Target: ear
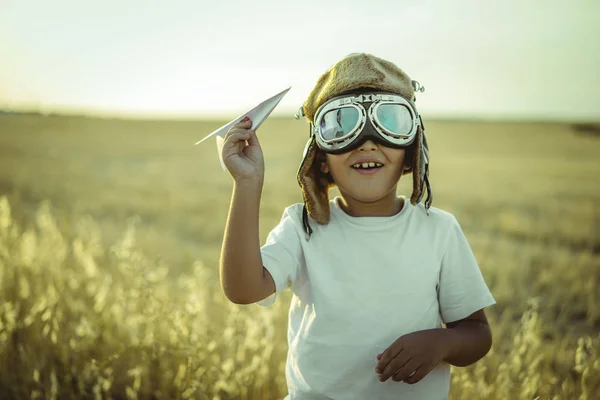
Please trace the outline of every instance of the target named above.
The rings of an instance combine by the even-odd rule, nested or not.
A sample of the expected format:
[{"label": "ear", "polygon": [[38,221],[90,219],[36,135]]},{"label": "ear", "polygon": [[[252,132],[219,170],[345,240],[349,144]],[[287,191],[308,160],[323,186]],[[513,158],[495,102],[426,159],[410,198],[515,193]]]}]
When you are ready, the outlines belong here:
[{"label": "ear", "polygon": [[319,152],[318,155],[318,159],[320,163],[320,170],[321,172],[326,174],[330,172],[329,166],[327,162],[327,157],[325,153],[321,152]]},{"label": "ear", "polygon": [[410,147],[406,149],[405,153],[404,164],[404,170],[408,171],[412,169],[415,159],[415,147],[411,145]]}]

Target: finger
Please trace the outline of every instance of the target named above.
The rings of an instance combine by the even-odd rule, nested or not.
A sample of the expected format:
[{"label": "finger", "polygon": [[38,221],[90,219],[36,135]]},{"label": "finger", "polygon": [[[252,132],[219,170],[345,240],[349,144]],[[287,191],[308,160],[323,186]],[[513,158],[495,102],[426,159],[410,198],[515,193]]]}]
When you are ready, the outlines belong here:
[{"label": "finger", "polygon": [[252,125],[252,120],[251,122],[248,118],[247,120],[243,120],[235,124],[230,128],[225,136],[225,139],[230,133],[234,133],[235,131],[242,130],[248,130],[250,129]]},{"label": "finger", "polygon": [[414,384],[420,381],[430,372],[431,372],[431,368],[424,365],[421,365],[414,373],[414,374],[405,379],[404,382],[410,384]]},{"label": "finger", "polygon": [[403,351],[387,365],[383,372],[380,375],[380,380],[383,382],[392,377],[393,377],[396,372],[407,364],[411,359],[407,352]]},{"label": "finger", "polygon": [[252,126],[252,122],[248,116],[246,116],[236,125],[240,125],[238,126],[248,129]]},{"label": "finger", "polygon": [[249,132],[249,128],[251,127],[251,124],[247,124],[243,125],[236,124],[227,132],[224,138],[226,141],[229,136],[239,132]]},{"label": "finger", "polygon": [[403,345],[402,340],[398,339],[389,347],[382,352],[378,357],[379,361],[376,367],[376,371],[378,374],[382,374],[388,366],[391,361],[395,358],[401,353],[403,349]]},{"label": "finger", "polygon": [[380,358],[379,356],[379,361],[376,366],[376,371],[379,375],[385,370],[388,365],[402,350],[402,346],[400,342],[395,342],[382,353]]},{"label": "finger", "polygon": [[392,378],[394,381],[399,382],[403,381],[413,374],[421,365],[420,362],[413,358],[401,368],[395,372]]},{"label": "finger", "polygon": [[249,131],[238,131],[229,135],[229,137],[225,140],[226,144],[227,142],[232,143],[236,143],[240,141],[244,141],[249,140],[251,135]]},{"label": "finger", "polygon": [[238,123],[238,126],[243,128],[248,129],[252,126],[252,121],[248,120]]},{"label": "finger", "polygon": [[223,148],[227,150],[236,149],[240,153],[246,146],[245,140],[246,142],[250,136],[248,133],[238,132],[228,137],[223,146]]}]

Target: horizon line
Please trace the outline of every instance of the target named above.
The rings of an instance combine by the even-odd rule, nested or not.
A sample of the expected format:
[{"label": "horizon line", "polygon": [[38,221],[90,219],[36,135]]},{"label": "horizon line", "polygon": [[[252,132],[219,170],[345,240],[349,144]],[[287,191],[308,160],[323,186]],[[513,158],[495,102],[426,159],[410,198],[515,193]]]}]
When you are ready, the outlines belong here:
[{"label": "horizon line", "polygon": [[[15,110],[0,108],[0,115],[27,115],[45,117],[63,117],[107,120],[159,122],[183,122],[206,121],[228,121],[238,117],[240,113],[226,112],[198,114],[184,113],[138,113],[96,112],[90,111],[82,112],[26,110]],[[600,124],[600,117],[585,116],[571,117],[553,115],[553,118],[536,114],[492,113],[467,113],[445,112],[434,112],[426,115],[420,114],[425,118],[432,121],[467,121],[500,122],[547,123]],[[279,110],[274,112],[268,117],[272,119],[294,119],[295,112]]]}]

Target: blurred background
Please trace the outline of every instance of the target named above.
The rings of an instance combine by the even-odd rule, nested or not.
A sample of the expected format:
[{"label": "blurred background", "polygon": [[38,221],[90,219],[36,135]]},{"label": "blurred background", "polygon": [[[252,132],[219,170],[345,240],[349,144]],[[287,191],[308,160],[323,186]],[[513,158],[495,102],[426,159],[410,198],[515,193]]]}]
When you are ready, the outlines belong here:
[{"label": "blurred background", "polygon": [[[349,53],[364,52],[392,61],[425,87],[415,102],[424,120],[431,151],[431,177],[435,206],[457,215],[498,304],[487,311],[496,337],[492,352],[476,366],[453,370],[452,398],[592,399],[600,395],[600,179],[600,43],[600,2],[587,0],[545,2],[409,1],[145,1],[57,1],[0,0],[0,398],[281,398],[285,393],[286,318],[290,292],[270,309],[229,304],[220,290],[217,263],[232,189],[231,177],[220,168],[215,144],[211,140],[194,147],[196,141],[263,100],[290,86],[291,90],[259,130],[267,167],[261,207],[261,241],[277,223],[285,207],[303,199],[295,178],[307,137],[307,123],[292,118],[321,74]],[[410,195],[411,179],[402,179],[397,192]]]},{"label": "blurred background", "polygon": [[356,1],[332,2],[307,1],[300,3],[267,0],[210,2],[198,1],[121,1],[85,2],[58,0],[52,3],[4,0],[1,8],[0,47],[2,58],[0,81],[0,106],[6,110],[85,115],[161,118],[231,116],[252,105],[258,100],[292,85],[292,89],[275,112],[287,117],[299,107],[321,73],[350,52],[368,52],[394,62],[428,89],[419,100],[421,111],[432,117],[570,121],[599,119],[598,66],[600,62],[597,16],[600,11],[599,2],[588,0],[545,2],[536,0],[527,2],[507,1],[492,5],[475,1],[440,2],[379,1],[375,3]]}]

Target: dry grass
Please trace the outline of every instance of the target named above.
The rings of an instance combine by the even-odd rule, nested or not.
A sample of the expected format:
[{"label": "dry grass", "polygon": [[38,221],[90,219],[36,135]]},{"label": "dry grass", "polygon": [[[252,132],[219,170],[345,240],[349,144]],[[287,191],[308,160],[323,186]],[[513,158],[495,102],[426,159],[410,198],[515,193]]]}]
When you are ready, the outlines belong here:
[{"label": "dry grass", "polygon": [[[217,260],[231,188],[230,178],[219,167],[214,144],[195,148],[192,143],[220,122],[133,122],[34,116],[0,116],[0,399],[46,398],[50,399],[113,398],[276,399],[285,395],[286,314],[289,292],[272,309],[232,305],[226,301],[218,287]],[[597,399],[600,395],[600,190],[598,186],[600,143],[594,136],[576,134],[566,125],[439,121],[426,123],[432,154],[432,177],[436,206],[452,211],[462,224],[498,304],[488,310],[495,338],[492,352],[475,366],[453,369],[452,399]],[[285,205],[301,200],[295,174],[306,137],[306,127],[302,122],[270,119],[259,132],[266,156],[267,174],[261,209],[261,239],[277,222]],[[408,180],[401,183],[400,192],[409,192]]]}]

